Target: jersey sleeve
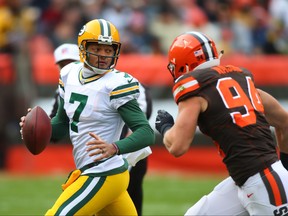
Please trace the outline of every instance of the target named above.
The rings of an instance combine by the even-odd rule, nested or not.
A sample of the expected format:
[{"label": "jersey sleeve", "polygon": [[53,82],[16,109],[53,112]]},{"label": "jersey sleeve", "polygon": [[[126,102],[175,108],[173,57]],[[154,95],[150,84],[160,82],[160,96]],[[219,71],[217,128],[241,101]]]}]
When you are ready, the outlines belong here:
[{"label": "jersey sleeve", "polygon": [[131,152],[136,151],[150,145],[153,145],[155,141],[155,137],[154,132],[149,123],[145,115],[139,107],[139,106],[136,100],[132,100],[127,103],[119,108],[118,111],[125,123],[133,132],[132,134],[125,138],[115,142],[118,146],[119,148],[119,152],[122,154]]},{"label": "jersey sleeve", "polygon": [[138,99],[140,92],[139,87],[139,83],[137,79],[126,73],[122,72],[121,72],[117,74],[117,78],[116,82],[111,82],[111,89],[109,97],[110,97],[110,102],[112,107],[116,109],[117,109],[126,103],[134,99]]},{"label": "jersey sleeve", "polygon": [[190,73],[182,77],[180,78],[182,79],[177,80],[174,86],[173,87],[173,93],[174,99],[177,104],[188,97],[196,96],[198,94],[200,87],[200,85],[197,79]]}]

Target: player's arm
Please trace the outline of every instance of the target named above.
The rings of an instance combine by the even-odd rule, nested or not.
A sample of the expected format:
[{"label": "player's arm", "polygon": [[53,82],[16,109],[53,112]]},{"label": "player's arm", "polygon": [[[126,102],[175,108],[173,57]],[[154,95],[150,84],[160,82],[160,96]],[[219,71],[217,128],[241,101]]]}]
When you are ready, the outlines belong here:
[{"label": "player's arm", "polygon": [[278,144],[281,152],[288,154],[288,113],[274,97],[267,93],[259,89],[257,89],[259,93],[263,103],[265,116],[269,124],[275,128],[275,131]]},{"label": "player's arm", "polygon": [[176,157],[178,157],[182,155],[188,151],[190,146],[192,143],[195,133],[199,114],[205,110],[207,106],[206,100],[200,97],[192,97],[182,101],[178,105],[178,115],[174,125],[164,134],[163,142],[169,152]]},{"label": "player's arm", "polygon": [[51,119],[52,131],[51,141],[55,142],[55,141],[59,140],[64,137],[69,133],[69,119],[64,109],[64,102],[63,98],[60,97],[59,104],[56,115]]},{"label": "player's arm", "polygon": [[[145,87],[141,84],[139,84],[140,93],[140,97],[137,100],[138,103],[141,110],[146,114],[146,119],[147,117],[148,121],[151,116],[152,112],[152,98],[150,92],[150,90],[146,87]],[[122,130],[121,134],[120,139],[122,139],[131,134],[133,132],[128,128],[129,127],[125,124]]]},{"label": "player's arm", "polygon": [[140,108],[135,98],[118,108],[118,111],[126,125],[131,129],[133,133],[130,134],[130,135],[123,139],[116,142],[114,143],[118,146],[119,150],[119,153],[122,154],[132,152],[151,145],[155,143],[155,137],[154,132],[149,123],[145,115],[141,109]]}]

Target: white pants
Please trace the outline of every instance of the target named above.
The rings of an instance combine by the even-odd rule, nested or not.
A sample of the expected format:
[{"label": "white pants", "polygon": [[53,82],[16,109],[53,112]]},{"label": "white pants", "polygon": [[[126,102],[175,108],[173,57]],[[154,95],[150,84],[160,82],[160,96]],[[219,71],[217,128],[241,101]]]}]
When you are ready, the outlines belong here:
[{"label": "white pants", "polygon": [[235,184],[231,177],[228,177],[217,185],[212,192],[204,196],[184,214],[185,216],[200,215],[267,215],[276,215],[274,216],[288,215],[288,205],[287,201],[288,197],[288,172],[279,160],[270,166],[274,169],[270,172],[266,169],[265,174],[262,178],[260,173],[258,173],[248,179],[243,186],[239,187]]}]

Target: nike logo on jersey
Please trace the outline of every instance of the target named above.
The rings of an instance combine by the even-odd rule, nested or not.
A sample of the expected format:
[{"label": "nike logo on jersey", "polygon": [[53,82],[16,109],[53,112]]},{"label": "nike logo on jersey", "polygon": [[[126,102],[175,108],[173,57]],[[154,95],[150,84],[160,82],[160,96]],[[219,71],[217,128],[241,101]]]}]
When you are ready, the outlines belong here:
[{"label": "nike logo on jersey", "polygon": [[128,83],[131,83],[133,80],[133,78],[129,80],[128,79]]},{"label": "nike logo on jersey", "polygon": [[250,193],[252,194],[247,194],[247,198],[249,198],[255,193]]}]

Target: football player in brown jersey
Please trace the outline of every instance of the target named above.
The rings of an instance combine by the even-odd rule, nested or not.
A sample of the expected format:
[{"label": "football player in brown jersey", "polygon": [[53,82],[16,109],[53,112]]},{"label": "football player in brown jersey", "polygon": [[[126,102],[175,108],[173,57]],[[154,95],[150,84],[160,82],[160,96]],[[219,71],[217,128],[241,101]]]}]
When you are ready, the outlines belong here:
[{"label": "football player in brown jersey", "polygon": [[[179,157],[187,152],[193,140],[197,126],[205,134],[212,138],[219,150],[230,176],[218,185],[209,195],[205,196],[187,211],[185,215],[282,215],[288,212],[288,204],[287,200],[288,192],[288,172],[280,162],[277,152],[278,146],[286,152],[288,141],[288,114],[274,97],[255,87],[253,74],[246,69],[231,65],[221,65],[219,55],[214,41],[205,34],[198,32],[187,32],[175,38],[168,53],[169,59],[168,69],[174,79],[173,95],[178,107],[178,114],[174,124],[174,118],[164,110],[159,110],[155,123],[156,129],[163,135],[163,142],[170,154]],[[274,140],[269,126],[274,126],[276,132],[277,144]]]}]

